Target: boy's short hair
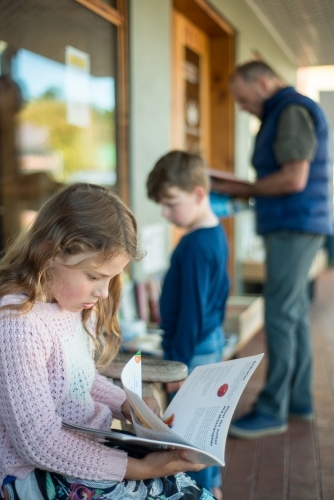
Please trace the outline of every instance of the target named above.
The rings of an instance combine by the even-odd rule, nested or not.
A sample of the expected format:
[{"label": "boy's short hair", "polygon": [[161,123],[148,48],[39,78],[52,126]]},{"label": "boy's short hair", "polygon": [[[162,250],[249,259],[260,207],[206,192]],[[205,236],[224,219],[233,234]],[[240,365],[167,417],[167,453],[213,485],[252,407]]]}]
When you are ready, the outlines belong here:
[{"label": "boy's short hair", "polygon": [[166,154],[159,159],[150,173],[147,182],[147,193],[149,198],[159,203],[164,196],[168,197],[168,188],[175,187],[187,192],[192,192],[196,186],[202,186],[208,193],[210,188],[210,183],[206,163],[200,155],[178,150],[174,150]]}]

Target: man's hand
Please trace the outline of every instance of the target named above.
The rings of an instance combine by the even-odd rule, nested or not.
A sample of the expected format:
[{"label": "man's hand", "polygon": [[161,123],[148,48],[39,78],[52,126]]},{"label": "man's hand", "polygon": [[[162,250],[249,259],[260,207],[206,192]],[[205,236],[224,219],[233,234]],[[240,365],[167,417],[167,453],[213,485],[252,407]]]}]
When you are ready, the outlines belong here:
[{"label": "man's hand", "polygon": [[308,160],[298,160],[296,161],[291,161],[283,164],[279,170],[260,179],[253,185],[254,196],[282,196],[300,192],[304,190],[308,180],[310,164]]}]

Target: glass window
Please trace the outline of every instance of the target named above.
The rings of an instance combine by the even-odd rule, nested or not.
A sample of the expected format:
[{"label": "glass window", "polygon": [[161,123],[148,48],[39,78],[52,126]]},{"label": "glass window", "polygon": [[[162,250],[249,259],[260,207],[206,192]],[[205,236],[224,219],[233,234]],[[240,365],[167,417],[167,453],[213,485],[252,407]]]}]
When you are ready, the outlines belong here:
[{"label": "glass window", "polygon": [[[0,174],[2,179],[1,197],[3,236],[4,241],[29,221],[46,197],[61,185],[77,181],[86,181],[108,186],[117,186],[116,108],[116,27],[90,10],[71,0],[29,0],[23,8],[16,8],[11,0],[3,0],[0,22],[0,74],[8,76],[20,89],[22,100],[21,104],[8,119],[6,137],[10,137],[17,154],[6,153],[2,157]],[[5,136],[2,130],[0,139],[2,144]],[[15,201],[8,202],[9,192]],[[104,3],[114,6],[113,1]]]}]

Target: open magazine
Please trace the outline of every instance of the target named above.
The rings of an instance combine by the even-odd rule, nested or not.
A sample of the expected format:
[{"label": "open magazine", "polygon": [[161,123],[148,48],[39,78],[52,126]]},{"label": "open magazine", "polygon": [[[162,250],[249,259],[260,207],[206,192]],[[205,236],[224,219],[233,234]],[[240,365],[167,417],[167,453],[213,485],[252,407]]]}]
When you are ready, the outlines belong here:
[{"label": "open magazine", "polygon": [[224,454],[229,425],[238,401],[246,385],[262,358],[263,354],[207,365],[196,367],[186,380],[168,407],[161,419],[154,414],[142,399],[141,355],[139,351],[124,367],[121,377],[122,382],[129,403],[136,435],[114,430],[106,431],[79,426],[63,421],[63,426],[67,429],[87,434],[109,445],[128,451],[131,456],[141,457],[150,452],[165,449],[185,449],[187,453],[187,459],[196,463],[224,466]]}]

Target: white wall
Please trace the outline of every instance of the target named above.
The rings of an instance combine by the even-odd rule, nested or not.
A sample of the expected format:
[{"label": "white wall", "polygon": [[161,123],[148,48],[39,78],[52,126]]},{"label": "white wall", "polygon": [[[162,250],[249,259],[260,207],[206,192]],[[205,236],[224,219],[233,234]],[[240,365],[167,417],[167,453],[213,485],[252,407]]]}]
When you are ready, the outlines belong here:
[{"label": "white wall", "polygon": [[[130,63],[130,148],[131,190],[132,208],[139,223],[140,234],[145,227],[158,223],[162,225],[162,242],[165,255],[162,256],[163,267],[166,268],[168,264],[167,253],[169,245],[169,232],[166,222],[160,217],[160,208],[146,197],[146,179],[156,160],[170,149],[171,141],[171,100],[172,96],[171,55],[171,9],[169,0],[130,0],[130,37],[129,41]],[[134,265],[134,278],[139,281],[144,277],[147,260]]]},{"label": "white wall", "polygon": [[320,91],[334,91],[334,66],[318,66],[316,67],[304,67],[298,69],[297,78],[297,88],[299,92],[309,97],[317,102],[320,102]]}]

